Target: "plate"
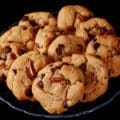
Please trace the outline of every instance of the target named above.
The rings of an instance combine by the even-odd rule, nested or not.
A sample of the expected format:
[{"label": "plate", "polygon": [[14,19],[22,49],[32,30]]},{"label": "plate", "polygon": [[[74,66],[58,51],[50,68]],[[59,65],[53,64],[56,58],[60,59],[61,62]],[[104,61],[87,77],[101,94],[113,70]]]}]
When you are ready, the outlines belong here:
[{"label": "plate", "polygon": [[[44,118],[50,118],[54,119],[61,118],[72,118],[79,117],[90,114],[106,106],[110,103],[120,95],[120,77],[112,79],[109,80],[109,87],[107,92],[102,96],[95,101],[90,103],[85,104],[79,103],[73,107],[68,110],[69,111],[62,113],[64,114],[58,115],[51,115],[46,112],[38,103],[34,103],[27,101],[19,101],[17,100],[6,86],[5,83],[0,84],[0,99],[3,103],[7,104],[7,105],[15,110],[26,114],[27,115],[35,117]],[[94,6],[98,1],[97,2],[93,2],[89,1],[90,5],[87,5],[89,4],[83,2],[83,5],[89,6],[91,8],[93,7],[94,13],[95,11],[94,9],[100,9],[100,13],[99,11],[96,11],[98,14],[98,16],[103,17],[100,15],[106,16],[107,12],[106,11],[112,15],[113,15],[109,10],[111,9],[109,5],[107,11],[106,8],[102,3],[98,6],[98,5],[95,7]],[[25,13],[29,11],[38,10],[39,8],[37,5],[36,7],[34,3],[32,7],[29,4],[27,8],[29,9],[23,8],[27,6],[27,3],[26,6],[25,5],[19,10],[17,11],[23,15],[24,11]],[[112,22],[117,29],[118,32],[120,30],[117,24],[119,20],[117,15],[114,14],[114,18],[117,17]],[[62,0],[60,4],[54,4],[56,5],[55,9],[59,9],[62,6],[66,4],[68,4],[68,2],[63,2]],[[1,28],[5,28],[4,24],[5,25],[7,25],[13,21],[13,19],[10,20],[12,21],[5,21],[9,23],[5,23],[3,19],[4,23],[2,27],[1,25]],[[70,0],[72,5],[72,1],[74,5],[75,4],[78,4],[78,0],[76,3],[75,0]],[[98,7],[101,5],[103,6],[102,11],[106,10],[105,11],[104,13],[101,13],[101,7]],[[54,5],[49,4],[52,6],[47,10],[49,11],[52,7],[52,10]],[[14,13],[15,10],[11,9],[13,10],[9,9],[12,10],[8,13]],[[40,6],[43,8],[44,7],[46,3]],[[15,18],[14,16],[17,14],[12,14],[12,17]],[[111,20],[109,16],[106,17],[110,19],[108,20]],[[18,5],[22,6],[24,4],[20,4]],[[20,11],[22,8],[22,14]],[[12,26],[15,25],[14,23]],[[38,7],[37,8],[37,9],[34,8]],[[113,11],[113,10],[114,9],[110,10]],[[20,17],[16,18],[19,19],[19,18]],[[17,7],[15,8],[17,9]],[[44,9],[46,9],[45,7]],[[25,9],[25,11],[23,10]],[[21,7],[18,7],[19,8]]]}]

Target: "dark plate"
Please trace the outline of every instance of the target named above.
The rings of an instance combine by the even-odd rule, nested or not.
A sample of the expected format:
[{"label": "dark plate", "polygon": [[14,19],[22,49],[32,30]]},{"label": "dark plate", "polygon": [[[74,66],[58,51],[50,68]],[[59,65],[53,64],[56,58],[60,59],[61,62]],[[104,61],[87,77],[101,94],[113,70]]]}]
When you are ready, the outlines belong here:
[{"label": "dark plate", "polygon": [[[8,3],[9,5],[8,9],[10,9],[6,12],[1,10],[1,8],[0,7],[1,16],[2,16],[0,20],[0,31],[2,32],[10,25],[21,18],[22,17],[24,13],[35,11],[50,11],[54,13],[58,13],[57,12],[63,5],[70,4],[78,4],[86,6],[88,8],[94,12],[96,16],[107,18],[112,24],[115,27],[117,35],[119,33],[120,29],[119,25],[118,25],[120,20],[119,16],[116,14],[115,14],[117,10],[117,7],[113,7],[115,8],[114,9],[110,9],[114,6],[117,6],[117,4],[118,3],[112,2],[112,5],[110,5],[110,0],[109,3],[109,7],[107,2],[106,4],[105,1],[99,0],[80,0],[52,0],[52,2],[46,0],[42,1],[36,0],[36,2],[34,1],[29,2],[29,0],[23,1],[25,0],[13,0],[12,2]],[[60,115],[50,115],[45,111],[43,109],[40,105],[36,103],[32,103],[28,101],[20,102],[22,101],[17,101],[16,99],[8,89],[5,84],[6,83],[2,83],[0,86],[0,100],[15,110],[18,111],[22,112],[28,115],[36,117],[53,118],[67,118],[80,117],[84,115],[87,115],[96,111],[104,107],[110,103],[115,99],[116,99],[119,94],[120,96],[120,76],[119,78],[111,79],[109,82],[109,87],[107,93],[105,94],[95,101],[91,103],[85,104],[78,104],[74,107],[69,109],[70,110]],[[6,3],[2,3],[4,8],[5,6],[6,8]],[[13,6],[15,4],[16,4],[14,7]],[[49,7],[48,5],[49,3]],[[107,9],[106,7],[107,5]]]}]

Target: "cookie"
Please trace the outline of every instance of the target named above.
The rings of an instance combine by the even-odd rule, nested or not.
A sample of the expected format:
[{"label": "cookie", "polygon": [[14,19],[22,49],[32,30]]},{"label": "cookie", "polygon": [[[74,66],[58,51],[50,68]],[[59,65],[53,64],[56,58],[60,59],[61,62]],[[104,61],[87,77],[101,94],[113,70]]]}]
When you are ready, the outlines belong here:
[{"label": "cookie", "polygon": [[101,18],[97,18],[95,17],[93,18],[92,18],[85,22],[83,22],[80,24],[79,25],[78,29],[77,29],[75,34],[80,37],[84,39],[86,42],[87,43],[95,37],[95,36],[100,35],[111,35],[115,34],[114,29],[110,23],[105,19]]},{"label": "cookie", "polygon": [[47,54],[48,52],[48,48],[49,46],[56,37],[60,35],[65,34],[64,31],[56,26],[49,26],[51,25],[47,26],[43,29],[40,29],[37,33],[35,40],[35,48],[39,51],[41,52],[39,53],[43,53]]},{"label": "cookie", "polygon": [[79,37],[77,37],[73,35],[61,35],[59,36],[55,39],[54,40],[49,46],[48,51],[48,56],[49,56],[55,60],[59,60],[63,57],[67,55],[71,55],[73,53],[77,53],[81,54],[85,52],[86,46],[85,42],[84,41],[84,40]]},{"label": "cookie", "polygon": [[25,53],[26,51],[27,53],[26,47],[22,44],[15,42],[6,42],[0,41],[0,80],[1,82],[6,75],[7,77],[8,71],[10,68],[15,59],[19,56]]},{"label": "cookie", "polygon": [[[118,64],[119,54],[119,38],[117,36],[109,35],[106,36],[106,35],[102,36],[97,36],[94,40],[90,41],[86,49],[86,54],[89,54],[94,55],[100,58],[105,61],[106,64],[108,68],[109,72],[109,77],[116,77],[120,75],[119,71],[118,73],[119,67],[119,62]],[[116,61],[118,63],[113,63]],[[116,71],[115,69],[116,67]]]},{"label": "cookie", "polygon": [[21,25],[22,26],[14,26],[7,31],[1,35],[0,40],[0,41],[13,42],[17,42],[21,44],[25,45],[28,50],[32,50],[34,48],[35,36],[35,32],[32,27],[25,26]]},{"label": "cookie", "polygon": [[58,27],[62,28],[66,31],[75,31],[73,30],[78,29],[79,24],[80,24],[85,21],[89,19],[91,17],[93,17],[93,13],[89,10],[86,8],[82,6],[76,5],[68,5],[63,7],[59,10],[57,20],[58,18],[57,23]]},{"label": "cookie", "polygon": [[35,51],[31,51],[29,52],[24,54],[16,59],[12,65],[8,73],[8,74],[6,82],[8,87],[12,92],[15,97],[19,100],[29,100],[34,101],[33,94],[32,96],[31,88],[33,81],[34,80],[36,76],[38,71],[42,68],[49,62],[49,58],[44,55],[40,54],[38,53],[40,52]]},{"label": "cookie", "polygon": [[77,67],[83,70],[85,76],[84,91],[83,99],[79,101],[85,103],[87,102],[91,102],[94,101],[104,94],[107,91],[108,87],[108,71],[107,67],[104,62],[100,59],[94,56],[90,55],[85,55],[87,56],[76,54],[74,54],[71,56],[63,58],[63,60],[61,61],[66,62],[70,64],[74,64]]},{"label": "cookie", "polygon": [[35,99],[39,102],[44,109],[51,114],[60,114],[66,111],[71,107],[78,103],[80,99],[82,99],[84,88],[84,76],[82,70],[79,69],[72,65],[67,64],[62,62],[56,62],[48,65],[46,67],[39,71],[38,75],[37,76],[33,83],[32,88],[33,95]]},{"label": "cookie", "polygon": [[51,14],[53,13],[47,12],[33,12],[31,13],[25,14],[21,19],[19,22],[19,25],[32,26],[34,29],[36,27],[43,28],[47,25],[51,25],[56,26],[57,22],[56,18]]}]

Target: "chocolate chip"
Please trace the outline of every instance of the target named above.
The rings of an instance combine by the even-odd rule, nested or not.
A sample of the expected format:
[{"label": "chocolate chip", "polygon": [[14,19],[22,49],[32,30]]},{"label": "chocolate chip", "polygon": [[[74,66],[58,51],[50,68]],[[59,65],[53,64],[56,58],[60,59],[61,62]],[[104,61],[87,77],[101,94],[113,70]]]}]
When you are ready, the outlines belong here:
[{"label": "chocolate chip", "polygon": [[17,56],[13,53],[10,54],[11,59],[13,59],[13,60],[17,58]]},{"label": "chocolate chip", "polygon": [[42,81],[39,81],[37,84],[37,86],[41,89],[43,89],[44,86]]},{"label": "chocolate chip", "polygon": [[77,44],[78,48],[78,50],[82,52],[83,48],[84,47],[80,44]]},{"label": "chocolate chip", "polygon": [[55,68],[51,68],[51,72],[55,72],[57,68],[58,67],[53,67]]},{"label": "chocolate chip", "polygon": [[23,16],[21,20],[24,21],[30,20],[29,19],[29,17],[27,16]]},{"label": "chocolate chip", "polygon": [[27,30],[27,27],[23,25],[22,28],[23,30]]},{"label": "chocolate chip", "polygon": [[30,85],[28,89],[27,89],[25,94],[27,95],[25,96],[32,97],[33,96],[31,88],[32,88],[32,85]]},{"label": "chocolate chip", "polygon": [[63,44],[59,44],[58,47],[57,49],[56,47],[56,52],[58,55],[62,55],[62,50],[64,47],[64,45]]},{"label": "chocolate chip", "polygon": [[9,46],[5,46],[5,53],[10,53],[12,50]]},{"label": "chocolate chip", "polygon": [[107,28],[103,27],[101,27],[100,30],[100,35],[103,35],[107,30]]},{"label": "chocolate chip", "polygon": [[41,74],[41,81],[45,76],[45,74]]},{"label": "chocolate chip", "polygon": [[6,60],[7,58],[6,54],[5,53],[1,53],[0,56],[0,60]]},{"label": "chocolate chip", "polygon": [[18,54],[21,55],[25,53],[26,52],[28,51],[24,48],[21,48],[18,50]]},{"label": "chocolate chip", "polygon": [[107,30],[105,33],[105,35],[109,35],[114,34],[114,31],[112,30]]},{"label": "chocolate chip", "polygon": [[34,27],[39,25],[33,20],[30,20],[29,23]]},{"label": "chocolate chip", "polygon": [[16,69],[12,69],[12,70],[16,76],[17,73],[17,70]]},{"label": "chocolate chip", "polygon": [[83,96],[83,100],[87,99],[86,98],[86,94],[84,92]]},{"label": "chocolate chip", "polygon": [[35,70],[34,66],[33,65],[33,61],[29,59],[26,66],[26,73],[29,79],[32,80],[34,79],[37,73]]},{"label": "chocolate chip", "polygon": [[120,55],[120,50],[119,51],[118,49],[117,54]]},{"label": "chocolate chip", "polygon": [[63,103],[64,108],[68,108],[67,102],[66,101],[64,102]]},{"label": "chocolate chip", "polygon": [[84,71],[86,71],[86,65],[87,64],[83,63],[78,67]]},{"label": "chocolate chip", "polygon": [[96,56],[95,57],[100,58],[102,57],[98,55],[94,55]]},{"label": "chocolate chip", "polygon": [[96,51],[100,46],[100,43],[95,43],[93,46]]},{"label": "chocolate chip", "polygon": [[69,85],[70,83],[70,81],[66,79],[64,80],[65,84],[65,85]]}]

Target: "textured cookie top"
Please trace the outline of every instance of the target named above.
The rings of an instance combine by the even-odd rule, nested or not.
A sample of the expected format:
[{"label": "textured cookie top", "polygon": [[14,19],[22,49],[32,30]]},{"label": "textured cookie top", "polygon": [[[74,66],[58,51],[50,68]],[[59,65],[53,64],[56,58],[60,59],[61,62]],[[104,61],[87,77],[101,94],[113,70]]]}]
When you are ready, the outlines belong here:
[{"label": "textured cookie top", "polygon": [[38,71],[42,68],[49,62],[49,58],[41,54],[38,53],[40,52],[32,51],[27,53],[26,53],[23,55],[17,58],[12,65],[8,73],[7,80],[7,85],[10,90],[11,90],[18,100],[33,100],[33,95],[32,97],[31,89],[32,83],[37,74]]},{"label": "textured cookie top", "polygon": [[32,86],[32,90],[33,94],[37,101],[41,102],[40,103],[46,111],[47,110],[49,113],[54,114],[59,114],[67,110],[68,110],[68,108],[74,105],[79,102],[83,95],[84,85],[84,77],[83,72],[79,69],[71,65],[61,62],[56,62],[48,65],[46,67],[39,71],[39,72],[36,79],[34,81]]}]

